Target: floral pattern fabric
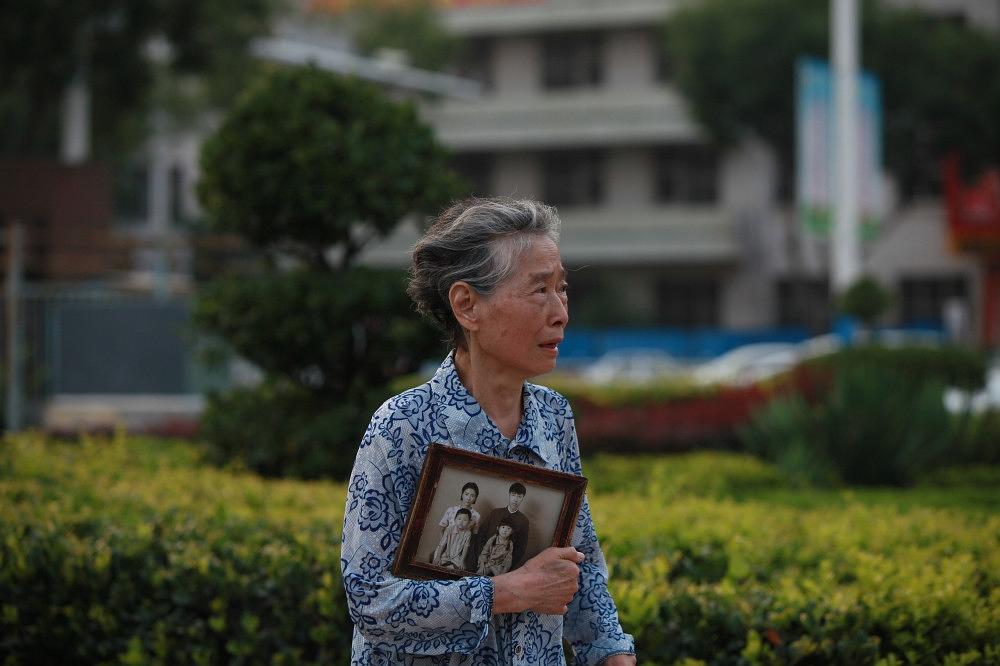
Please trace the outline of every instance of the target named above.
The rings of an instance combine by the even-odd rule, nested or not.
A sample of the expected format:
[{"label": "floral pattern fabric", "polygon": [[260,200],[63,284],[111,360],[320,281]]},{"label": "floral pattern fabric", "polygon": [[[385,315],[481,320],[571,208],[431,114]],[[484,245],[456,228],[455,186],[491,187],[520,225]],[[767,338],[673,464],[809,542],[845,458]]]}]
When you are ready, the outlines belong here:
[{"label": "floral pattern fabric", "polygon": [[490,666],[564,666],[563,637],[574,647],[574,665],[595,665],[614,654],[634,653],[634,639],[623,631],[607,587],[607,572],[586,499],[578,516],[572,542],[587,558],[581,566],[580,586],[564,617],[531,612],[493,615],[493,583],[487,576],[471,576],[457,580],[416,581],[394,577],[390,571],[429,444],[436,442],[494,456],[581,475],[582,471],[573,417],[566,399],[548,388],[525,383],[523,391],[523,418],[512,441],[505,438],[458,379],[451,353],[429,382],[389,399],[374,415],[360,445],[349,486],[343,536],[341,564],[349,611],[354,626],[351,666],[375,664]]}]

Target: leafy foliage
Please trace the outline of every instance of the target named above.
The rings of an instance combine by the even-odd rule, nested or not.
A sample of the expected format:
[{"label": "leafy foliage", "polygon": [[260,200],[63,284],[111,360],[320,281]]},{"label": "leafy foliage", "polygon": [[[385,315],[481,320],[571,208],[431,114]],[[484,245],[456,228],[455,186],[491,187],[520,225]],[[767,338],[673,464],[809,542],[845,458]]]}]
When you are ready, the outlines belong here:
[{"label": "leafy foliage", "polygon": [[[978,29],[953,24],[917,10],[903,10],[870,0],[861,3],[861,65],[880,77],[883,87],[886,159],[889,169],[898,177],[904,196],[936,176],[937,163],[950,151],[956,151],[972,170],[996,162],[1000,151],[1000,128],[994,120],[1000,113],[1000,53],[994,36]],[[731,145],[753,133],[774,147],[785,169],[790,169],[794,152],[794,120],[795,60],[801,56],[827,57],[829,52],[829,3],[804,3],[793,0],[706,0],[688,5],[671,15],[665,30],[665,46],[677,84],[691,104],[694,115],[720,144]]]},{"label": "leafy foliage", "polygon": [[126,440],[122,435],[110,441],[85,438],[80,445],[46,446],[35,435],[0,444],[0,652],[8,663],[42,664],[257,663],[307,664],[346,663],[349,659],[350,635],[335,543],[343,512],[343,489],[334,485],[266,483],[247,474],[240,477],[200,466],[194,449],[167,441]]},{"label": "leafy foliage", "polygon": [[359,268],[352,265],[366,243],[390,233],[404,216],[430,213],[458,192],[456,179],[446,167],[446,154],[409,104],[392,102],[371,85],[309,68],[271,71],[249,89],[203,149],[200,193],[212,229],[239,233],[265,256],[267,269],[261,275],[221,278],[201,291],[195,309],[194,320],[203,330],[226,340],[233,349],[265,371],[264,384],[211,397],[204,417],[205,432],[218,459],[240,457],[256,471],[270,475],[292,474],[307,477],[347,475],[355,447],[375,406],[388,395],[387,382],[397,374],[414,371],[425,358],[436,355],[435,333],[412,312],[400,273]]},{"label": "leafy foliage", "polygon": [[319,271],[299,270],[219,279],[202,289],[193,314],[197,324],[223,337],[236,352],[258,365],[265,373],[288,378],[298,386],[330,400],[385,384],[386,378],[410,370],[439,350],[434,338],[427,335],[427,327],[411,312],[402,272],[359,267],[348,271]]},{"label": "leafy foliage", "polygon": [[[218,103],[229,100],[253,66],[245,48],[251,39],[266,32],[278,0],[106,0],[95,3],[66,3],[55,0],[13,0],[0,6],[0,154],[19,156],[53,156],[58,148],[60,114],[65,88],[81,66],[86,70],[91,89],[96,152],[100,154],[116,148],[123,137],[123,128],[133,128],[145,110],[160,68],[149,55],[147,45],[154,37],[165,41],[172,53],[167,72],[172,77],[194,77],[204,83],[205,101]],[[132,140],[142,135],[133,131]]]},{"label": "leafy foliage", "polygon": [[891,304],[891,295],[880,284],[876,279],[870,276],[865,276],[860,278],[841,295],[839,305],[841,311],[857,318],[869,326],[873,325],[879,317],[884,314]]},{"label": "leafy foliage", "polygon": [[459,41],[442,26],[431,0],[417,0],[403,3],[359,2],[347,19],[352,25],[354,42],[361,52],[370,55],[382,48],[398,49],[406,54],[410,65],[423,69],[438,70],[451,63],[458,50]]},{"label": "leafy foliage", "polygon": [[236,232],[256,245],[299,257],[313,268],[326,269],[329,246],[338,245],[341,267],[348,267],[367,242],[389,234],[406,214],[431,214],[459,190],[458,180],[447,168],[447,154],[437,143],[430,128],[418,119],[412,103],[392,103],[375,86],[356,79],[330,75],[314,67],[292,70],[273,70],[256,81],[227,116],[220,130],[204,144],[202,156],[203,177],[199,184],[199,195],[215,230]]},{"label": "leafy foliage", "polygon": [[[689,456],[604,457],[585,461],[584,472],[594,481],[589,500],[611,571],[610,586],[626,630],[634,634],[643,664],[908,663],[996,663],[1000,658],[1000,524],[997,485],[974,488],[982,502],[963,505],[961,474],[954,474],[944,495],[930,490],[793,491],[785,487],[777,470],[745,455],[698,454]],[[4,440],[0,447],[0,654],[17,663],[278,663],[292,665],[348,662],[351,636],[337,560],[346,489],[343,484],[264,481],[253,475],[204,467],[192,445],[166,441],[84,438],[79,444],[52,444],[30,434]]]},{"label": "leafy foliage", "polygon": [[986,381],[987,361],[983,353],[961,347],[923,347],[917,346],[889,348],[876,345],[864,345],[849,348],[806,361],[802,366],[808,371],[817,371],[828,374],[845,369],[861,368],[876,369],[896,374],[905,384],[918,384],[935,383],[950,385],[974,390],[982,387]]},{"label": "leafy foliage", "polygon": [[838,371],[831,391],[813,406],[796,396],[775,400],[758,412],[743,433],[750,450],[774,461],[792,476],[808,483],[827,484],[838,481],[854,484],[910,484],[921,474],[944,462],[954,440],[950,419],[942,400],[942,385],[933,383],[913,384],[903,382],[899,375],[876,368],[855,367]]}]

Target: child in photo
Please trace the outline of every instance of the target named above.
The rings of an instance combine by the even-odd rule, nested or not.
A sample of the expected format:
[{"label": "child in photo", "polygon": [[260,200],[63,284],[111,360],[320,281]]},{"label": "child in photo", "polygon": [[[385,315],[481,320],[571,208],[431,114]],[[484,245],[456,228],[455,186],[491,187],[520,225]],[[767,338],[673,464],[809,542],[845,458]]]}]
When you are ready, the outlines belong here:
[{"label": "child in photo", "polygon": [[464,561],[470,545],[471,532],[470,528],[472,516],[470,510],[460,507],[456,512],[452,524],[445,528],[442,538],[432,556],[432,564],[455,569],[464,569]]},{"label": "child in photo", "polygon": [[490,576],[494,576],[506,573],[511,569],[514,544],[512,536],[513,528],[510,519],[502,518],[497,526],[496,533],[487,540],[479,557],[477,573]]},{"label": "child in photo", "polygon": [[480,514],[473,509],[472,505],[476,503],[479,493],[479,488],[477,484],[473,482],[467,482],[462,487],[459,505],[449,507],[444,513],[439,523],[443,534],[447,527],[453,524],[457,512],[462,509],[466,510],[471,516],[470,523],[470,531],[474,533],[478,532],[480,518]]}]

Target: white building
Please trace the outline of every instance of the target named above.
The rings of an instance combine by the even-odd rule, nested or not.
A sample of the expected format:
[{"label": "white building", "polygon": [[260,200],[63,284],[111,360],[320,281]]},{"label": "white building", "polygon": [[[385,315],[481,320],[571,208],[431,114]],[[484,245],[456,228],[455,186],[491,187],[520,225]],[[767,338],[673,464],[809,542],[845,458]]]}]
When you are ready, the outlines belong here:
[{"label": "white building", "polygon": [[[534,197],[557,205],[564,223],[561,246],[564,261],[572,271],[575,324],[643,323],[681,328],[714,327],[736,329],[799,325],[824,330],[830,315],[826,242],[800,235],[790,192],[766,147],[752,144],[725,155],[717,154],[691,119],[662,54],[660,30],[666,16],[684,3],[677,0],[541,0],[456,7],[442,12],[445,24],[469,44],[456,73],[482,80],[486,92],[477,100],[448,100],[427,106],[426,115],[444,143],[457,153],[456,166],[474,185],[476,193]],[[864,267],[899,295],[894,321],[908,323],[939,319],[945,300],[957,296],[969,304],[975,326],[980,271],[973,260],[951,254],[947,248],[945,212],[941,198],[931,193],[890,210],[879,238],[864,248]],[[960,20],[995,28],[1000,25],[1000,3],[981,0],[893,0],[896,5],[922,5],[949,20]],[[417,231],[408,226],[366,256],[373,263],[403,266]]]},{"label": "white building", "polygon": [[[484,92],[475,99],[464,93],[424,104],[425,116],[456,155],[455,165],[474,185],[476,193],[540,198],[558,206],[563,220],[562,253],[572,275],[574,324],[618,325],[645,324],[687,329],[703,327],[741,329],[799,325],[825,331],[830,317],[827,243],[799,233],[788,175],[782,177],[766,146],[750,144],[735,152],[718,155],[692,120],[672,79],[660,44],[663,21],[683,0],[499,0],[442,10],[443,23],[468,44],[453,73],[480,81]],[[909,323],[939,320],[946,300],[957,296],[970,306],[969,331],[979,331],[980,270],[975,260],[949,252],[943,201],[934,191],[890,209],[879,237],[864,248],[864,268],[899,295],[892,322]],[[161,184],[148,190],[174,218],[195,212],[192,190],[203,127],[165,140],[152,176]],[[320,30],[305,35],[300,29],[271,44],[272,53],[319,49],[336,71],[352,71],[392,86],[393,68],[349,56],[347,43]],[[1000,2],[989,0],[884,0],[897,5],[923,6],[943,18],[997,29],[1000,25]],[[175,229],[151,218],[150,223],[135,225],[131,233],[143,238],[164,237],[163,246],[176,248],[168,263],[177,280],[190,273],[191,255],[184,242],[173,243]],[[369,263],[403,267],[418,233],[414,225],[404,225],[395,236],[363,255]],[[164,256],[148,239],[136,280],[151,280]]]}]

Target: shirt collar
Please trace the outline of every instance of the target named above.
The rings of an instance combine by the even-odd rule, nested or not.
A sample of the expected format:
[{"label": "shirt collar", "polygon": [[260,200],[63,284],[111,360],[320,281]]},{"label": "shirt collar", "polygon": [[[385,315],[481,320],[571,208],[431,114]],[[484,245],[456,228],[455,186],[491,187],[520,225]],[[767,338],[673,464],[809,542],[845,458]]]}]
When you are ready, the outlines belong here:
[{"label": "shirt collar", "polygon": [[[445,420],[447,429],[452,438],[452,445],[494,455],[503,450],[505,443],[508,453],[520,446],[533,452],[548,465],[554,464],[557,457],[554,442],[545,436],[540,409],[533,387],[528,383],[522,386],[523,411],[522,418],[513,439],[507,440],[460,380],[454,362],[454,349],[446,357],[431,380],[431,390],[436,401],[449,407]],[[495,437],[472,441],[485,426],[491,430]]]}]

